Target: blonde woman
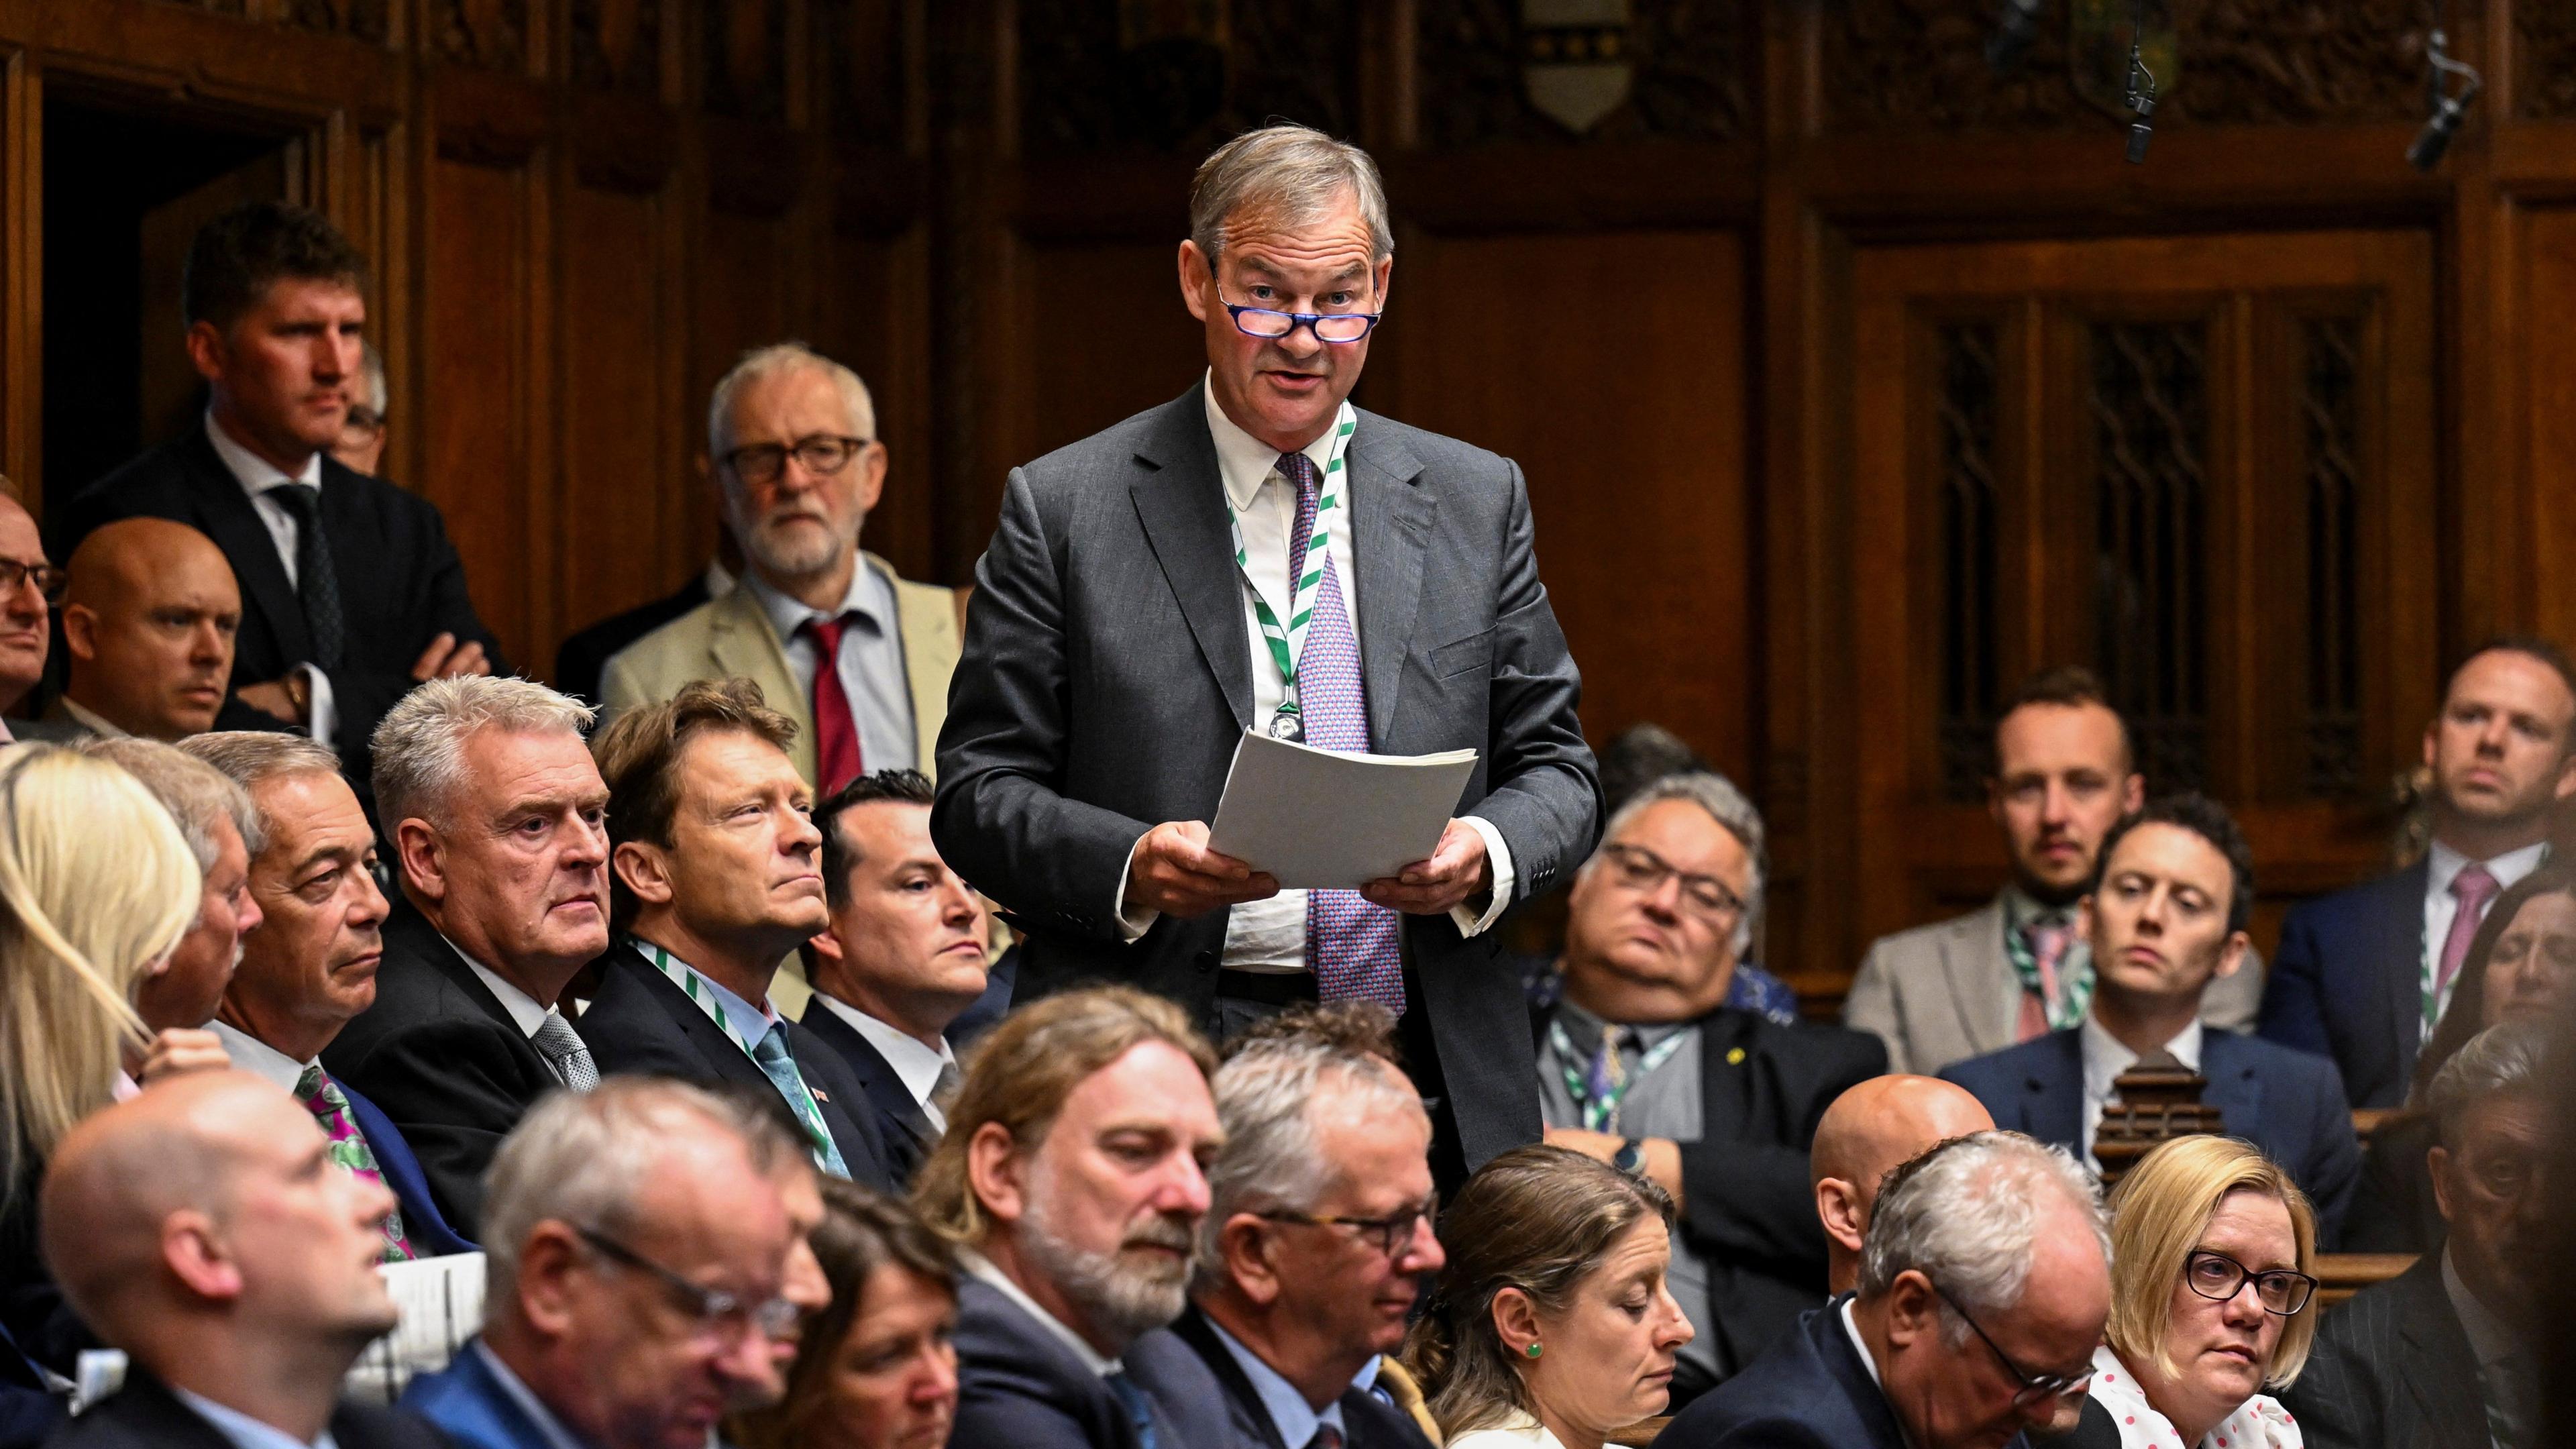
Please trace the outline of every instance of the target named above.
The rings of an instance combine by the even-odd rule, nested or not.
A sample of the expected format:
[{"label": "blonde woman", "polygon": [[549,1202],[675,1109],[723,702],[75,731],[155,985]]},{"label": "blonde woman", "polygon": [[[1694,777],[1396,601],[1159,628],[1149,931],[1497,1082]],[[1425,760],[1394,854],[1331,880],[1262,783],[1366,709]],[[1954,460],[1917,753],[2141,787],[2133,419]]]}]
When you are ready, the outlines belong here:
[{"label": "blonde woman", "polygon": [[2315,1334],[2315,1218],[2308,1200],[2280,1166],[2240,1138],[2201,1136],[2172,1140],[2146,1156],[2122,1181],[2112,1198],[2113,1290],[2106,1345],[2096,1351],[2092,1396],[2111,1412],[2125,1449],[2300,1449],[2303,1437],[2289,1413],[2263,1390],[2285,1387],[2303,1366]]}]

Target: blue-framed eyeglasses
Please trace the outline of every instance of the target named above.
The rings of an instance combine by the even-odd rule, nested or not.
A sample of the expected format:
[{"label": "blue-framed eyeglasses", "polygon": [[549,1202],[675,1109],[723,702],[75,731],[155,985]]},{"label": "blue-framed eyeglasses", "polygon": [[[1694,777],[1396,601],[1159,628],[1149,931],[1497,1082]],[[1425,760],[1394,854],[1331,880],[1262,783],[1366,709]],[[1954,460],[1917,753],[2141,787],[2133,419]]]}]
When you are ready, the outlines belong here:
[{"label": "blue-framed eyeglasses", "polygon": [[[1219,298],[1238,330],[1249,336],[1267,340],[1283,339],[1302,327],[1308,329],[1320,342],[1342,346],[1366,337],[1380,321],[1384,312],[1318,313],[1296,313],[1225,302],[1220,289]],[[1216,274],[1211,266],[1212,281]]]}]

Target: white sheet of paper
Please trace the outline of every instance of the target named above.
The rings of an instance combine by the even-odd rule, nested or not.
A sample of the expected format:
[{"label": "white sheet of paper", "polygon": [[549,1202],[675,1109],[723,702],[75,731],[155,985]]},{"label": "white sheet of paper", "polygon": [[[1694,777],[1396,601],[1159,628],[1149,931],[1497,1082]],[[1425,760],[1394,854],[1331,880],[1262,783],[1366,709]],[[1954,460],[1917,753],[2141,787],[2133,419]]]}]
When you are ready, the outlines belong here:
[{"label": "white sheet of paper", "polygon": [[1394,756],[1328,751],[1247,731],[1238,745],[1210,835],[1209,848],[1276,876],[1283,889],[1354,888],[1429,857],[1456,811],[1478,753],[1471,749],[1420,756]]},{"label": "white sheet of paper", "polygon": [[348,1372],[343,1384],[346,1395],[370,1403],[391,1404],[414,1376],[440,1371],[483,1326],[486,1261],[480,1252],[426,1258],[379,1266],[400,1317],[395,1330],[369,1345]]}]

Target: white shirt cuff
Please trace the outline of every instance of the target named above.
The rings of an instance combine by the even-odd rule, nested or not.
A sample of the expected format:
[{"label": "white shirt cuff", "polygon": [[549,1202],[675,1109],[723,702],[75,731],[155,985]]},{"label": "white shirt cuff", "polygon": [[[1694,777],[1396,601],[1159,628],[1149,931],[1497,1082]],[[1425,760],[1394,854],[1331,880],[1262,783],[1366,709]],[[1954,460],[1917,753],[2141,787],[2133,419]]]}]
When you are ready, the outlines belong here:
[{"label": "white shirt cuff", "polygon": [[1473,937],[1490,928],[1503,914],[1511,902],[1516,878],[1510,850],[1498,830],[1482,817],[1468,816],[1461,821],[1476,831],[1483,840],[1492,873],[1492,890],[1480,912],[1473,897],[1452,909],[1451,917],[1463,936]]},{"label": "white shirt cuff", "polygon": [[337,721],[334,695],[329,677],[315,665],[306,664],[298,666],[305,674],[309,689],[308,714],[308,732],[311,739],[327,746],[333,745]]},{"label": "white shirt cuff", "polygon": [[[1159,917],[1160,912],[1140,906],[1132,915],[1125,907],[1126,888],[1134,860],[1135,846],[1131,844],[1130,852],[1122,869],[1112,904],[1114,917],[1117,921],[1124,941],[1131,945],[1145,934]],[[1140,835],[1138,844],[1145,837]]]}]

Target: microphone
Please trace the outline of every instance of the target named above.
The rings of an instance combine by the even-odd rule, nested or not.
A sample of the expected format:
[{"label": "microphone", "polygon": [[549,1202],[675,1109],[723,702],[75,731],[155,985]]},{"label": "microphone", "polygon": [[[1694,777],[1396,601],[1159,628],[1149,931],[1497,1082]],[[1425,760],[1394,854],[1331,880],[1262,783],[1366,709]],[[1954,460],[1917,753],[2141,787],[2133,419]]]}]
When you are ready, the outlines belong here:
[{"label": "microphone", "polygon": [[2153,132],[2152,117],[2157,102],[2158,90],[2154,76],[2144,61],[2137,30],[2133,30],[2133,43],[2125,102],[2133,110],[2134,118],[2128,132],[2126,159],[2132,165],[2144,164]]},{"label": "microphone", "polygon": [[[2428,94],[2434,110],[2408,149],[2407,159],[2417,170],[2429,172],[2438,167],[2465,118],[2467,108],[2482,91],[2482,77],[2476,69],[2453,59],[2447,50],[2447,36],[2437,23],[2427,36]],[[2449,92],[2445,81],[2451,77],[2463,78],[2458,92]]]},{"label": "microphone", "polygon": [[2004,6],[1996,29],[1990,38],[1986,53],[1990,68],[1999,75],[2016,69],[2036,36],[2045,0],[2004,0]]}]

